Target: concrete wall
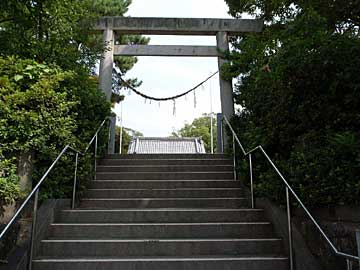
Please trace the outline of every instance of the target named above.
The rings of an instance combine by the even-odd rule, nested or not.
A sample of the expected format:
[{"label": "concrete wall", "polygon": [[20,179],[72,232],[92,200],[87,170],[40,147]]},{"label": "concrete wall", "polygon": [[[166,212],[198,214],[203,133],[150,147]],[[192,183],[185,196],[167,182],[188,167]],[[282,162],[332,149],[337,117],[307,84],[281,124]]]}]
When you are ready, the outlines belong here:
[{"label": "concrete wall", "polygon": [[[354,208],[342,206],[338,207],[332,207],[311,209],[312,214],[335,246],[339,251],[354,255],[357,255],[356,230],[360,228],[360,208]],[[335,255],[333,251],[325,240],[320,234],[308,217],[301,208],[293,211],[294,216],[293,220],[303,236],[311,252],[314,256],[318,257],[320,262],[324,269],[329,270],[346,269],[346,259]],[[354,269],[358,269],[356,266]]]},{"label": "concrete wall", "polygon": [[[37,250],[39,246],[41,239],[43,239],[47,236],[48,232],[49,226],[54,221],[55,215],[59,210],[70,208],[70,200],[66,199],[61,199],[57,200],[48,200],[42,203],[42,204],[38,211],[35,241],[35,252],[34,256],[36,256]],[[31,219],[27,218],[27,222],[21,224],[24,228],[21,229],[21,238],[18,237],[17,242],[17,247],[9,254],[6,264],[4,261],[0,266],[0,270],[26,270],[27,268],[28,262],[31,225]]]},{"label": "concrete wall", "polygon": [[[314,257],[309,248],[305,240],[297,228],[293,224],[293,233],[294,265],[296,270],[321,270],[322,268],[318,260]],[[256,199],[256,207],[265,209],[266,214],[273,224],[275,230],[278,235],[284,239],[284,244],[287,254],[289,254],[288,236],[288,232],[287,217],[285,209],[280,208],[269,200],[265,198]]]}]

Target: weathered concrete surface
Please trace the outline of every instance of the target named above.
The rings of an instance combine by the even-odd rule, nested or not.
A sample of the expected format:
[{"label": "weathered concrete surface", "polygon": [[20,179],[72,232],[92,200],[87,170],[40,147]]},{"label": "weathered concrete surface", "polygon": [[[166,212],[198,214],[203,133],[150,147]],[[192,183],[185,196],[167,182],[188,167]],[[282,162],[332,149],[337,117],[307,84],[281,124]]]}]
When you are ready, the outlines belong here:
[{"label": "weathered concrete surface", "polygon": [[[102,58],[100,63],[99,78],[99,83],[100,87],[104,92],[108,101],[112,100],[111,99],[112,91],[112,77],[114,58],[114,30],[108,28],[103,31],[103,40],[107,47]],[[110,122],[110,135],[108,147],[108,153],[113,155],[115,147],[115,129],[116,121],[112,118]]]},{"label": "weathered concrete surface", "polygon": [[226,32],[230,35],[238,35],[243,33],[256,32],[261,32],[263,28],[263,20],[241,19],[220,19],[198,18],[158,18],[126,17],[102,17],[95,26],[94,30],[104,30],[108,28],[115,30],[120,33],[129,34],[136,34],[169,35],[215,35],[219,32]]},{"label": "weathered concrete surface", "polygon": [[115,45],[114,50],[114,55],[131,56],[170,56],[193,57],[218,57],[219,54],[216,46],[184,46],[178,45],[180,46],[174,45]]},{"label": "weathered concrete surface", "polygon": [[[219,56],[219,70],[226,61],[218,52],[229,51],[228,35],[238,35],[243,33],[256,32],[261,32],[263,28],[263,20],[241,19],[219,19],[197,18],[151,18],[129,17],[102,17],[95,26],[93,30],[103,31],[104,35],[104,40],[109,47],[105,54],[100,66],[100,86],[105,92],[109,101],[111,97],[111,86],[112,82],[111,77],[113,65],[114,49],[114,31],[121,34],[145,34],[168,35],[216,35],[217,39],[217,50],[215,55],[215,48],[179,48],[169,47],[165,48],[157,47],[132,47],[117,46],[115,54],[120,55],[126,55],[181,56]],[[232,86],[232,82],[224,80],[220,78],[222,112],[229,120],[234,113],[234,107]],[[115,148],[113,144],[115,134],[111,131],[109,150],[109,154]],[[228,138],[224,138],[226,144]]]},{"label": "weathered concrete surface", "polygon": [[223,129],[222,131],[223,126],[222,124],[223,114],[219,113],[217,115],[217,124],[217,153],[222,153],[224,152],[223,145]]},{"label": "weathered concrete surface", "polygon": [[[31,226],[31,219],[25,217],[21,220],[17,222],[22,227],[17,237],[16,246],[10,253],[7,258],[7,263],[0,264],[0,270],[24,270],[28,269],[29,249],[29,245]],[[66,199],[52,199],[44,201],[38,211],[36,230],[35,241],[35,254],[37,253],[40,246],[41,239],[45,238],[49,234],[50,224],[54,222],[55,216],[56,213],[62,210],[69,209],[70,204],[70,200]]]},{"label": "weathered concrete surface", "polygon": [[114,59],[114,31],[109,28],[104,30],[103,35],[103,40],[107,47],[102,59],[101,60],[100,64],[99,77],[99,81],[100,87],[104,92],[108,101],[112,100],[111,99],[112,87],[112,75]]},{"label": "weathered concrete surface", "polygon": [[[322,269],[321,266],[316,258],[311,252],[304,238],[293,222],[292,228],[293,240],[294,259],[294,263],[295,269],[300,270],[318,270]],[[288,231],[287,216],[285,211],[266,198],[257,198],[256,201],[256,207],[264,209],[268,219],[270,219],[274,226],[276,233],[282,237],[285,247],[287,254],[289,254],[288,235]]]},{"label": "weathered concrete surface", "polygon": [[[229,120],[234,114],[234,105],[233,94],[232,81],[225,80],[221,77],[221,73],[220,75],[220,86],[221,106],[222,112]],[[218,50],[221,52],[225,52],[229,51],[229,47],[228,36],[226,32],[219,32],[216,37]],[[218,62],[219,70],[221,70],[222,65],[223,65],[228,61],[219,55]],[[224,138],[225,140],[225,145],[227,145],[226,142],[226,138]]]},{"label": "weathered concrete surface", "polygon": [[116,118],[117,117],[114,116],[110,117],[109,125],[109,129],[110,135],[108,145],[108,154],[114,154],[115,152],[115,142]]}]

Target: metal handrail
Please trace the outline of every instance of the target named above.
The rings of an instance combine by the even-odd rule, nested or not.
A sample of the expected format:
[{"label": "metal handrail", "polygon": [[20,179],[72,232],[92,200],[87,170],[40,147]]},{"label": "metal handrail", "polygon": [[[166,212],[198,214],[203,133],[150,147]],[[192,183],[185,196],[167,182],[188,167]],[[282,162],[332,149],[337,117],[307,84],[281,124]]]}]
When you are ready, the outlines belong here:
[{"label": "metal handrail", "polygon": [[[345,253],[338,250],[323,230],[319,224],[311,214],[299,197],[293,189],[280,171],[271,159],[261,145],[254,148],[247,152],[246,151],[226,116],[224,115],[222,116],[230,130],[232,134],[233,138],[233,143],[236,141],[238,144],[244,156],[249,156],[250,168],[251,192],[252,209],[254,206],[254,193],[252,171],[252,161],[251,154],[256,151],[260,150],[286,186],[287,206],[288,226],[289,238],[290,260],[290,269],[293,269],[293,261],[292,238],[291,219],[290,212],[289,191],[300,205],[324,238],[330,246],[334,253],[339,256],[346,258],[348,260],[359,261],[360,257]],[[236,161],[235,158],[235,148],[233,144],[234,155],[234,165]]]},{"label": "metal handrail", "polygon": [[[50,166],[30,193],[24,201],[11,219],[5,227],[0,234],[0,242],[4,236],[19,216],[23,210],[32,198],[34,196],[35,196],[33,213],[34,212],[32,224],[32,230],[30,243],[29,264],[28,269],[32,270],[31,269],[31,264],[33,255],[34,245],[34,238],[36,230],[36,222],[38,203],[38,196],[40,187],[54,167],[58,162],[63,155],[69,150],[76,154],[75,163],[75,169],[73,191],[72,203],[71,205],[73,209],[74,207],[76,191],[77,167],[78,163],[78,155],[84,156],[87,152],[94,141],[96,141],[94,157],[96,165],[97,153],[97,142],[98,134],[106,122],[110,118],[108,117],[103,120],[103,121],[98,128],[95,134],[87,145],[86,149],[82,152],[73,147],[66,145]],[[95,174],[96,172],[96,166],[95,168]]]}]

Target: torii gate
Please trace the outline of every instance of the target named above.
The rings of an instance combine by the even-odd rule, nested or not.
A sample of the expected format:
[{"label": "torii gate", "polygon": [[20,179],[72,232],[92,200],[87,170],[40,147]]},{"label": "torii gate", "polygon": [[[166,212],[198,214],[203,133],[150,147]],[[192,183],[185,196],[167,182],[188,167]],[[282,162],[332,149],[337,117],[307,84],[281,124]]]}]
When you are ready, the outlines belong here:
[{"label": "torii gate", "polygon": [[[103,31],[103,39],[108,47],[103,56],[100,66],[100,87],[105,93],[108,100],[110,100],[112,91],[112,76],[114,55],[125,56],[169,56],[214,57],[218,57],[218,62],[219,70],[226,61],[223,57],[225,51],[229,51],[229,44],[228,37],[248,33],[261,32],[263,28],[263,21],[250,19],[220,19],[198,18],[171,18],[129,17],[103,17],[96,23],[95,30],[99,31]],[[217,46],[180,46],[158,45],[114,45],[114,39],[115,34],[137,34],[160,35],[187,35],[216,36]],[[234,106],[232,82],[222,79],[220,75],[221,105],[222,113],[230,119],[234,112]],[[114,153],[115,131],[115,120],[113,120],[113,126],[109,149],[109,153]]]}]

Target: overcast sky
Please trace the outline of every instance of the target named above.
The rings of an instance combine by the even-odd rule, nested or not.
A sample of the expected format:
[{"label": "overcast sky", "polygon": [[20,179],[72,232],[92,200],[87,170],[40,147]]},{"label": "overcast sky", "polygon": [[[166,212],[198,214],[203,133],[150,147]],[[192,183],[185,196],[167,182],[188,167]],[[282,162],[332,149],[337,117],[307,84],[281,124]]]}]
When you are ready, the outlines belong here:
[{"label": "overcast sky", "polygon": [[[210,87],[212,90],[213,96],[212,100],[214,112],[221,112],[218,75],[196,92],[197,105],[194,109],[194,98],[193,94],[176,101],[176,114],[173,116],[173,101],[161,102],[160,107],[158,102],[145,102],[143,98],[133,93],[125,93],[126,97],[123,103],[123,125],[141,132],[146,136],[166,137],[170,135],[172,131],[181,128],[185,122],[189,122],[205,113],[210,113]],[[125,77],[130,78],[137,77],[144,82],[139,90],[146,94],[156,97],[165,97],[177,95],[193,87],[218,69],[216,58],[164,57],[140,57],[138,62],[135,66]],[[183,0],[179,1],[161,0],[134,0],[127,15],[134,17],[182,17],[205,18],[231,18],[227,13],[228,8],[223,0]],[[216,45],[215,37],[167,36],[151,36],[151,45]],[[120,105],[115,108],[116,113],[120,116]]]}]

